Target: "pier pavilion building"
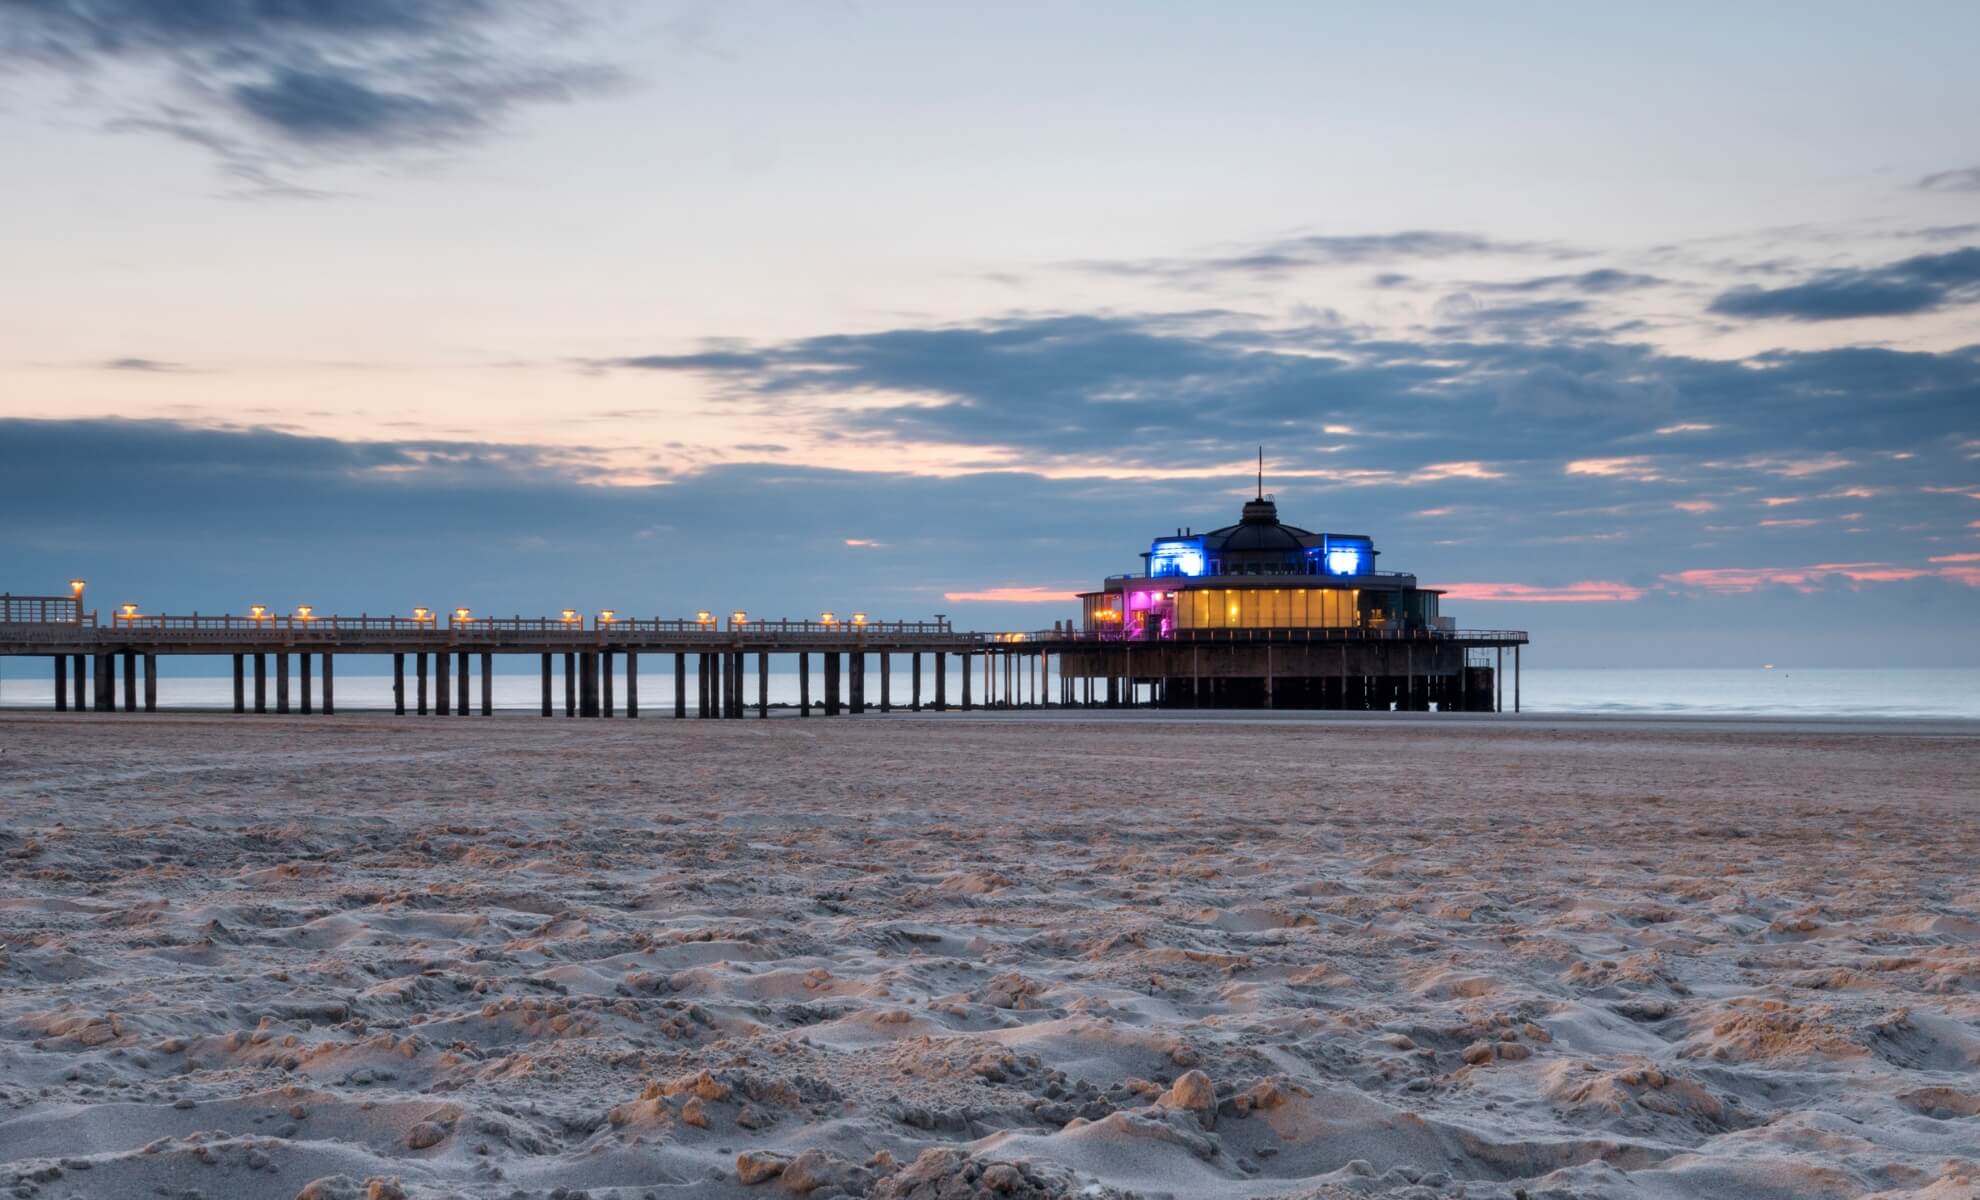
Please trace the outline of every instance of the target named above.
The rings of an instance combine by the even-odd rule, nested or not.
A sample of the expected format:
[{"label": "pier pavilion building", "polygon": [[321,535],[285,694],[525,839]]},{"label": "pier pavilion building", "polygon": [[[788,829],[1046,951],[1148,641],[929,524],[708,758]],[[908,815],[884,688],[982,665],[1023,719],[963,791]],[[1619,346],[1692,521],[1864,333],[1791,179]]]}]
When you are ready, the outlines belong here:
[{"label": "pier pavilion building", "polygon": [[1440,610],[1441,591],[1424,587],[1409,573],[1378,569],[1375,541],[1365,533],[1318,532],[1281,522],[1275,500],[1261,492],[1243,505],[1238,523],[1201,533],[1186,529],[1152,539],[1139,573],[1109,577],[1094,591],[1082,593],[1076,637],[1094,652],[1066,656],[1066,675],[1099,682],[1105,695],[1139,697],[1167,706],[1454,710],[1495,708],[1505,649],[1513,649],[1515,669],[1525,634],[1517,631],[1462,631]]}]

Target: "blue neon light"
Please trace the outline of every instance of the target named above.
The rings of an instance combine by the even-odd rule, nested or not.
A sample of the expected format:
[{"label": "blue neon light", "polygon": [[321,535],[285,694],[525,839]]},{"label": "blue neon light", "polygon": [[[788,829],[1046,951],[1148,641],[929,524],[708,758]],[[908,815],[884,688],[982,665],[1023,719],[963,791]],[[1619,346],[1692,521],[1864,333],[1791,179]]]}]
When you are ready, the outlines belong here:
[{"label": "blue neon light", "polygon": [[1336,576],[1356,576],[1370,573],[1373,569],[1374,550],[1371,539],[1355,536],[1325,535],[1323,547],[1317,552],[1324,574]]},{"label": "blue neon light", "polygon": [[1206,573],[1207,561],[1200,538],[1183,539],[1159,539],[1152,544],[1149,559],[1149,575],[1155,577],[1173,576],[1200,577]]}]

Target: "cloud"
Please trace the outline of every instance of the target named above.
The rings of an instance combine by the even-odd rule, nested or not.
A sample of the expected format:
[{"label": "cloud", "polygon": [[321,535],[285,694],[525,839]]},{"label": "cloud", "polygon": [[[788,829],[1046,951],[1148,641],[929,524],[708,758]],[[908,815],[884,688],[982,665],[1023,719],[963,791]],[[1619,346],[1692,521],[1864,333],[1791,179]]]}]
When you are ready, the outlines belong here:
[{"label": "cloud", "polygon": [[1719,593],[1749,593],[1772,587],[1784,587],[1805,593],[1821,592],[1830,582],[1843,581],[1852,584],[1896,583],[1938,577],[1970,587],[1980,587],[1980,572],[1960,565],[1919,566],[1873,561],[1867,562],[1825,563],[1800,567],[1742,567],[1690,569],[1662,576],[1663,580],[1681,587]]},{"label": "cloud", "polygon": [[1921,255],[1877,267],[1839,269],[1822,272],[1805,282],[1776,288],[1742,287],[1720,294],[1709,306],[1709,311],[1719,315],[1753,319],[1775,318],[1802,321],[1820,321],[1872,317],[1913,315],[1980,300],[1980,247],[1968,247],[1939,254]]},{"label": "cloud", "polygon": [[556,58],[551,50],[581,24],[581,9],[553,0],[334,0],[16,0],[0,33],[0,65],[96,77],[95,91],[115,107],[110,130],[165,135],[206,149],[233,176],[262,194],[324,195],[284,180],[285,173],[315,163],[383,152],[444,149],[486,138],[523,106],[568,101],[619,82],[617,70],[600,62]]},{"label": "cloud", "polygon": [[1927,175],[1919,179],[1914,186],[1922,190],[1960,193],[1980,192],[1980,166],[1962,169],[1948,170]]},{"label": "cloud", "polygon": [[116,371],[139,372],[172,373],[181,372],[187,370],[182,364],[139,357],[123,357],[104,361],[100,364],[102,369]]},{"label": "cloud", "polygon": [[[1219,280],[1274,279],[1304,271],[1345,266],[1361,266],[1470,257],[1571,258],[1584,252],[1555,243],[1495,239],[1478,233],[1442,230],[1406,230],[1386,233],[1337,235],[1311,234],[1268,241],[1225,254],[1133,260],[1078,260],[1061,265],[1085,273],[1145,279],[1198,286]],[[1408,277],[1391,272],[1378,279],[1378,287],[1406,283]]]},{"label": "cloud", "polygon": [[1647,589],[1628,584],[1609,581],[1582,581],[1554,587],[1509,583],[1470,582],[1436,585],[1448,600],[1524,603],[1584,603],[1629,602],[1641,599]]},{"label": "cloud", "polygon": [[1078,592],[1034,586],[999,586],[986,589],[944,592],[944,599],[951,602],[1012,603],[1072,603],[1078,600]]},{"label": "cloud", "polygon": [[1511,281],[1473,283],[1466,286],[1475,291],[1517,293],[1564,290],[1600,295],[1641,289],[1663,285],[1667,281],[1652,275],[1628,272],[1612,268],[1599,268],[1580,273],[1546,275]]}]

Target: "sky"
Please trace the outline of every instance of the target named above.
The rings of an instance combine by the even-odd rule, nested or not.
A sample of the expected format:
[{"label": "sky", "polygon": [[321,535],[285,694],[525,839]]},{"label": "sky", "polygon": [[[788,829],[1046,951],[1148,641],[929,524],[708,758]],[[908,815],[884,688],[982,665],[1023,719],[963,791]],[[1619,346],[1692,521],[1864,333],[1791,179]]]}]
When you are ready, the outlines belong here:
[{"label": "sky", "polygon": [[1463,627],[1531,630],[1533,665],[1980,665],[1980,71],[1980,7],[1969,3],[1418,6],[473,0],[0,0],[0,467],[11,518],[0,525],[0,588],[33,594],[87,576],[94,601],[168,611],[452,609],[804,616],[824,609],[1032,630],[1075,615],[1067,596],[1134,567],[1152,535],[1235,521],[1263,446],[1266,484],[1291,524],[1374,536],[1385,569],[1413,571]]}]

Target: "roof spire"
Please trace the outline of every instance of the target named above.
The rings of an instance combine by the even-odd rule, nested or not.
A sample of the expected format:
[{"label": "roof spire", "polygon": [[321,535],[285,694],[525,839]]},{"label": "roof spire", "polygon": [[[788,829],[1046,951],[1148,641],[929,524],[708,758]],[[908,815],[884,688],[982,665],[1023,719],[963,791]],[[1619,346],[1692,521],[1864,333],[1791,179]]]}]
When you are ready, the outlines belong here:
[{"label": "roof spire", "polygon": [[1256,496],[1258,500],[1263,500],[1262,483],[1262,443],[1258,448],[1258,460],[1257,491]]}]

